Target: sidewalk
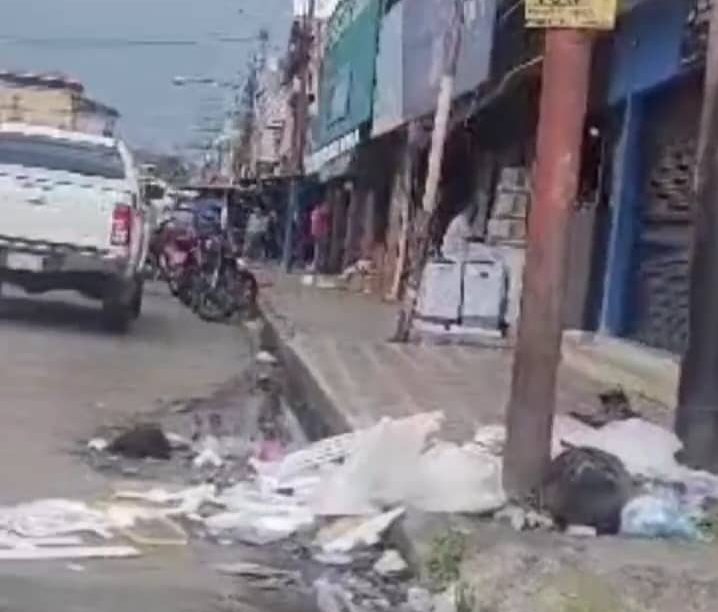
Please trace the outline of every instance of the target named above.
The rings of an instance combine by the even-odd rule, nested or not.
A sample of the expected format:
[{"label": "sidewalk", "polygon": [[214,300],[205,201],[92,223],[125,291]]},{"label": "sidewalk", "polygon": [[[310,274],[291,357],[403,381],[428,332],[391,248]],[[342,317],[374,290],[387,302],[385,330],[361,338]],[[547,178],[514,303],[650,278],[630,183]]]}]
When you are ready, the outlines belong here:
[{"label": "sidewalk", "polygon": [[[333,289],[301,286],[301,275],[285,275],[275,270],[263,271],[262,309],[281,346],[304,370],[323,397],[320,409],[331,413],[323,415],[329,422],[341,424],[331,429],[355,429],[369,426],[384,416],[399,417],[426,411],[441,410],[447,415],[446,434],[450,439],[466,439],[479,424],[502,423],[509,396],[513,354],[509,349],[486,349],[464,346],[428,346],[387,343],[394,330],[397,306],[380,302],[375,297]],[[564,365],[560,373],[558,408],[559,412],[590,411],[599,406],[598,394],[608,387]],[[664,423],[670,422],[669,414],[656,413],[656,405],[632,397],[635,409],[652,412],[645,417]]]}]

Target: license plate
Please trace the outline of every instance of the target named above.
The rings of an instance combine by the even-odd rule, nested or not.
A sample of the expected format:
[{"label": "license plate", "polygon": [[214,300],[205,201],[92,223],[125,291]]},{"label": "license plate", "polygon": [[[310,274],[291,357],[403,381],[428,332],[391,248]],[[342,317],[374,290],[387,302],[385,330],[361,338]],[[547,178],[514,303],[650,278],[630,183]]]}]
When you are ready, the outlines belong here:
[{"label": "license plate", "polygon": [[35,272],[43,271],[43,259],[41,256],[32,254],[11,252],[7,254],[6,263],[6,267],[10,269]]}]

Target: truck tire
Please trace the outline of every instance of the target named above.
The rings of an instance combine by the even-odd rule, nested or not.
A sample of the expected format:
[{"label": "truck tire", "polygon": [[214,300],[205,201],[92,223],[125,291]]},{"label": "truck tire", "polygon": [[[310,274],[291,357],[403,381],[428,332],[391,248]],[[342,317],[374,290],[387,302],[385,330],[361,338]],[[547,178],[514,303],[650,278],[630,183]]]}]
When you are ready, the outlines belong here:
[{"label": "truck tire", "polygon": [[137,287],[133,295],[131,304],[132,316],[133,319],[138,319],[142,312],[143,300],[144,286],[144,282],[140,279],[137,283]]},{"label": "truck tire", "polygon": [[[111,286],[107,288],[107,292],[103,301],[103,322],[106,329],[111,332],[123,334],[128,331],[131,321],[136,318],[135,313],[137,307],[141,307],[141,286],[134,282],[132,286],[123,283]],[[137,303],[138,299],[139,294],[139,304]]]},{"label": "truck tire", "polygon": [[131,305],[110,301],[103,302],[103,323],[106,330],[114,333],[123,334],[128,331],[131,321],[134,317]]}]

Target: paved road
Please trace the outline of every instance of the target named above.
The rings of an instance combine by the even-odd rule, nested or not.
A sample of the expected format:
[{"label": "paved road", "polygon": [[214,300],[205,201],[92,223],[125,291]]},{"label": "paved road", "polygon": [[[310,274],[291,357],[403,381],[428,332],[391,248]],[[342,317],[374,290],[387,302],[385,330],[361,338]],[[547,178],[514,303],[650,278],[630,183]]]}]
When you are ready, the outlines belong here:
[{"label": "paved road", "polygon": [[[30,299],[13,293],[0,299],[0,345],[4,354],[0,375],[1,402],[0,417],[0,504],[57,496],[90,499],[106,493],[108,482],[71,453],[79,440],[87,439],[97,426],[156,407],[157,400],[205,395],[247,366],[250,350],[248,339],[239,328],[203,323],[178,305],[158,287],[149,290],[144,314],[128,336],[118,338],[102,331],[98,306],[66,296]],[[9,612],[134,611],[138,610],[204,612],[217,609],[217,593],[236,589],[235,585],[219,578],[208,566],[218,553],[195,546],[148,555],[137,561],[87,562],[83,572],[72,571],[66,563],[0,564],[0,610]],[[243,611],[281,609],[281,604],[267,603],[245,594],[249,601],[235,607]],[[240,552],[228,549],[225,554],[231,560]]]}]

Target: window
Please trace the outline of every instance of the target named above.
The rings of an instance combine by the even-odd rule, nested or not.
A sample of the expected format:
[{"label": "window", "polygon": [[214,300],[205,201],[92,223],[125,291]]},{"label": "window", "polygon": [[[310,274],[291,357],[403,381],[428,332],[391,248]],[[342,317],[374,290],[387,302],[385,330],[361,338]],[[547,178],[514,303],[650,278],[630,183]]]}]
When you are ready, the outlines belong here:
[{"label": "window", "polygon": [[351,70],[349,66],[345,66],[338,70],[331,89],[331,93],[328,119],[330,124],[337,122],[345,118],[349,110],[349,100],[351,80]]},{"label": "window", "polygon": [[33,168],[45,168],[49,170],[64,171],[89,176],[97,176],[109,179],[125,179],[125,168],[122,158],[117,148],[86,142],[75,142],[38,135],[30,135],[8,133],[0,135],[0,164],[10,164]]}]

